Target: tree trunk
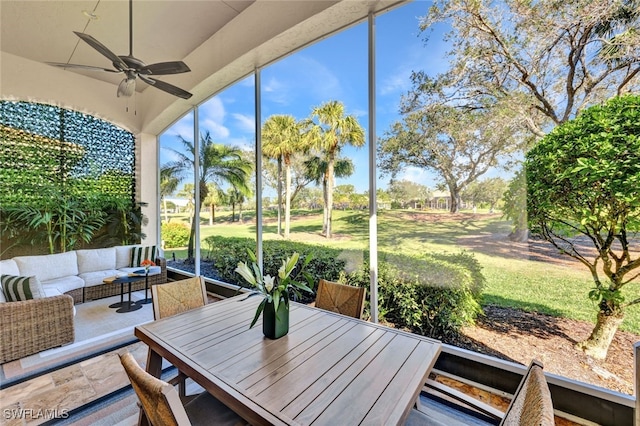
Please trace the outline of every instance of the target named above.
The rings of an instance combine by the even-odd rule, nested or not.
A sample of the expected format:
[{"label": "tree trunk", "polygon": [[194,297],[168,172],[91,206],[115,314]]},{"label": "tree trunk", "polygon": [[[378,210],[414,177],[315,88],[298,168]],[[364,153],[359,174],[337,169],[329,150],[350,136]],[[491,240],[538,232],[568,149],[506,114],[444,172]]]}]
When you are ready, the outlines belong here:
[{"label": "tree trunk", "polygon": [[212,202],[209,206],[209,213],[210,211],[209,218],[209,225],[212,226],[213,226],[215,214],[215,208],[213,203]]},{"label": "tree trunk", "polygon": [[[187,260],[193,260],[194,258],[195,242],[195,227],[197,226],[197,222],[195,219],[195,205],[191,217],[191,222],[190,227],[191,227],[189,239],[188,246]],[[197,210],[200,211],[200,209]]]},{"label": "tree trunk", "polygon": [[277,206],[278,204],[277,219],[277,235],[280,236],[282,235],[282,178],[281,180],[282,172],[282,158],[278,156],[277,163],[277,187],[278,199]]},{"label": "tree trunk", "polygon": [[598,314],[596,324],[589,338],[576,344],[577,348],[582,350],[588,355],[597,359],[605,359],[607,355],[608,349],[617,330],[624,318],[624,314],[619,312],[608,315],[601,309]]},{"label": "tree trunk", "polygon": [[285,160],[285,226],[284,235],[285,239],[288,239],[290,235],[291,205],[291,172],[290,161]]},{"label": "tree trunk", "polygon": [[326,238],[331,238],[332,234],[332,220],[333,198],[333,191],[334,169],[334,156],[330,155],[328,160],[327,171],[327,199],[326,203],[327,207],[327,223]]},{"label": "tree trunk", "polygon": [[322,181],[323,193],[323,222],[322,235],[326,235],[327,230],[328,216],[328,212],[327,201],[328,203],[327,194],[327,185],[326,174]]},{"label": "tree trunk", "polygon": [[460,195],[458,189],[454,187],[450,186],[449,185],[450,197],[450,210],[449,208],[450,213],[458,213],[459,211],[460,205],[459,207]]},{"label": "tree trunk", "polygon": [[168,223],[169,223],[169,221],[167,207],[166,197],[163,197],[163,204],[164,208],[165,222]]}]

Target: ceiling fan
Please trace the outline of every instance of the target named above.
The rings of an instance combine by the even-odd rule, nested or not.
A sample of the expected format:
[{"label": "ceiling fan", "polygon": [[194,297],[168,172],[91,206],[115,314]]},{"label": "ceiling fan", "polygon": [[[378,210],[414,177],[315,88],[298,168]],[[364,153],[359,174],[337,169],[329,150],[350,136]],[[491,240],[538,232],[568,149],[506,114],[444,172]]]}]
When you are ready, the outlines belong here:
[{"label": "ceiling fan", "polygon": [[125,77],[118,86],[117,96],[130,97],[134,92],[137,77],[146,83],[156,88],[184,99],[189,99],[192,94],[178,87],[156,79],[154,75],[165,75],[182,73],[191,71],[187,65],[181,61],[164,62],[147,65],[142,61],[133,56],[133,0],[129,0],[129,56],[118,56],[89,34],[73,31],[77,36],[111,61],[115,69],[104,68],[92,66],[66,63],[46,62],[50,65],[63,68],[72,68],[115,73],[124,73]]}]

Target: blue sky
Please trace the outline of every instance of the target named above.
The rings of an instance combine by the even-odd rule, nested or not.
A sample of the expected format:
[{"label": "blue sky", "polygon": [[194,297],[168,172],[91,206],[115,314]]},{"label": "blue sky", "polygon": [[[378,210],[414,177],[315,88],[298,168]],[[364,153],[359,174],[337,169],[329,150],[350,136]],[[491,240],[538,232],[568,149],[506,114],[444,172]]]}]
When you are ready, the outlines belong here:
[{"label": "blue sky", "polygon": [[[364,22],[297,52],[263,69],[261,73],[262,87],[262,121],[274,114],[289,114],[299,119],[308,117],[312,108],[332,100],[339,100],[344,104],[347,114],[355,115],[368,134],[367,48],[367,24]],[[430,5],[431,1],[416,1],[376,17],[376,36],[377,136],[381,137],[393,122],[399,119],[398,107],[401,96],[410,89],[410,76],[412,71],[425,70],[433,75],[444,70],[446,63],[444,56],[448,46],[442,41],[442,27],[430,36],[429,44],[425,46],[424,35],[419,32],[419,17],[425,15]],[[254,81],[252,76],[219,93],[201,106],[199,111],[200,129],[210,131],[215,141],[227,144],[254,148]],[[356,166],[356,173],[349,178],[338,180],[337,184],[353,183],[359,193],[368,190],[368,145],[359,149],[345,147],[343,155],[352,159]],[[193,117],[187,115],[161,136],[161,146],[174,146],[178,133],[191,141]],[[409,168],[397,178],[405,178],[434,188],[436,182],[433,174],[423,170]],[[172,158],[166,149],[161,149],[161,164]],[[379,179],[378,187],[385,188],[388,178]]]}]

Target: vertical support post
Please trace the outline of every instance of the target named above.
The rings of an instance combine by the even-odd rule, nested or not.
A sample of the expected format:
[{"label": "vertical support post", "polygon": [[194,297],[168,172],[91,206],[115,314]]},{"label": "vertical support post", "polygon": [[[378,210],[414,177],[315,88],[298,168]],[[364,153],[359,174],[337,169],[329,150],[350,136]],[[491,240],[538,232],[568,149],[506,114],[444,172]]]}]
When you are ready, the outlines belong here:
[{"label": "vertical support post", "polygon": [[634,426],[640,426],[640,362],[640,341],[634,344],[634,390],[635,398],[634,421]]},{"label": "vertical support post", "polygon": [[200,190],[199,186],[200,178],[200,159],[199,155],[200,151],[199,126],[199,110],[197,106],[193,106],[194,122],[194,189],[194,215],[193,220],[195,221],[194,256],[195,276],[200,276],[200,219]]},{"label": "vertical support post", "polygon": [[255,133],[256,137],[255,150],[255,160],[256,202],[255,206],[256,210],[256,244],[257,242],[256,253],[257,259],[260,270],[263,271],[263,249],[262,244],[263,238],[263,230],[262,226],[263,222],[262,203],[262,151],[261,128],[261,70],[256,67],[254,75],[255,79],[254,83],[255,97]]},{"label": "vertical support post", "polygon": [[370,285],[370,308],[371,322],[378,323],[378,294],[377,289],[378,267],[378,261],[377,252],[378,248],[377,235],[377,186],[376,149],[377,145],[376,140],[376,120],[375,75],[375,15],[370,11],[368,18],[368,104],[369,121],[368,125],[369,143],[369,211],[370,217],[369,221]]}]

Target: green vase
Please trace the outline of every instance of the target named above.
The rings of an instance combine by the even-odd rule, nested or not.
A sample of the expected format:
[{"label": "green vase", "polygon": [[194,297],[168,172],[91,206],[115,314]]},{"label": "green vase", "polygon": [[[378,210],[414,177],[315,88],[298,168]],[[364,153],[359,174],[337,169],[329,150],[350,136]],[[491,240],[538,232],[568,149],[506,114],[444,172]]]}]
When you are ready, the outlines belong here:
[{"label": "green vase", "polygon": [[285,300],[281,299],[276,313],[273,302],[266,302],[263,312],[263,334],[268,338],[273,339],[277,339],[287,334],[289,330],[289,303],[288,299]]}]

